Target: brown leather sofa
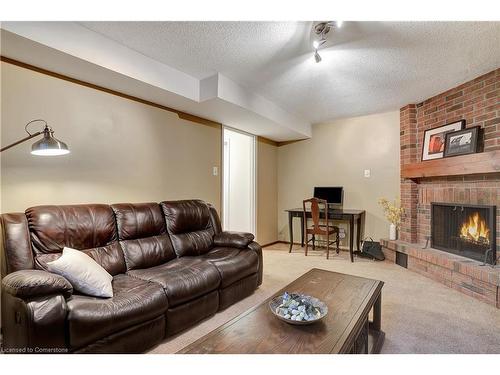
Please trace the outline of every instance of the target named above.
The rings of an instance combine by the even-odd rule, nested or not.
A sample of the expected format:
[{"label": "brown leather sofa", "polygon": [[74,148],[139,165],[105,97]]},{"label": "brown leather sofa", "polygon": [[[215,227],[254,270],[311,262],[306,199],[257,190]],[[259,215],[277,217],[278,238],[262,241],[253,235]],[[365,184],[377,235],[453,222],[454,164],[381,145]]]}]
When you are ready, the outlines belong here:
[{"label": "brown leather sofa", "polygon": [[[88,353],[142,352],[164,339],[189,327],[251,294],[262,283],[262,251],[250,233],[222,232],[218,214],[212,206],[200,200],[185,200],[138,204],[43,206],[28,208],[26,213],[1,214],[3,251],[2,258],[2,316],[3,346],[9,352],[65,352]],[[96,298],[76,293],[65,278],[46,271],[46,263],[58,258],[65,246],[81,250],[90,256],[112,275],[114,296],[110,298]]]}]

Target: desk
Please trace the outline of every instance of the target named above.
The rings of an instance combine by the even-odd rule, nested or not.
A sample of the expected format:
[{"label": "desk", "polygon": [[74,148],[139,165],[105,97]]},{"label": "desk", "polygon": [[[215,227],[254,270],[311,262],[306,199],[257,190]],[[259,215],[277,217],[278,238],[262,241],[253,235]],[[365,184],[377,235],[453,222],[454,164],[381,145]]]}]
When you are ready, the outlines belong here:
[{"label": "desk", "polygon": [[[359,252],[360,242],[364,234],[365,210],[347,209],[328,209],[328,219],[349,222],[349,249],[351,262],[353,262],[354,224],[356,222],[357,229],[356,237],[357,249]],[[304,223],[303,208],[295,208],[293,209],[284,210],[288,212],[289,224],[290,246],[290,253],[293,245],[293,218],[295,217],[300,219],[301,225],[301,246],[304,247]],[[311,218],[311,211],[307,209],[306,214],[307,218]],[[320,217],[324,219],[324,214],[322,210]]]}]

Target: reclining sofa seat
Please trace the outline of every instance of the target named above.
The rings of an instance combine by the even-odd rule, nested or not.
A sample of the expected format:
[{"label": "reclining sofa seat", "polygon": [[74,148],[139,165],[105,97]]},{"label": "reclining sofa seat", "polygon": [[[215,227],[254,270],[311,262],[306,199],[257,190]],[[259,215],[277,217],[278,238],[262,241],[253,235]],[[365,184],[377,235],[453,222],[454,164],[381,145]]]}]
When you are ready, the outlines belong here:
[{"label": "reclining sofa seat", "polygon": [[[161,341],[164,337],[177,333],[252,293],[262,281],[262,255],[260,247],[250,234],[222,232],[218,215],[213,207],[199,200],[155,203],[98,205],[41,206],[28,209],[25,213],[5,214],[1,217],[3,239],[2,324],[5,348],[37,347],[42,348],[64,348],[70,352],[141,352]],[[66,279],[46,271],[46,263],[58,258],[65,246],[81,250],[90,256],[113,276],[114,297],[106,299],[77,294]]]}]

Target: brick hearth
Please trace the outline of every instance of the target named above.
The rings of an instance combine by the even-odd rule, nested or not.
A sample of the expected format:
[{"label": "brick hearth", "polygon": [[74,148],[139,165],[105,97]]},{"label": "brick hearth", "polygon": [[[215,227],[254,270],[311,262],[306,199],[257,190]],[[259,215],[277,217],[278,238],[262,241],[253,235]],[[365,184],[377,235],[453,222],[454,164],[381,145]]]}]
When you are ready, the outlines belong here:
[{"label": "brick hearth", "polygon": [[[400,109],[400,160],[401,166],[421,161],[423,137],[426,130],[464,119],[466,120],[466,127],[481,126],[484,132],[484,152],[500,150],[500,68],[417,104],[409,104]],[[401,241],[420,251],[430,233],[430,216],[431,202],[440,202],[470,204],[497,205],[497,252],[500,248],[500,173],[457,176],[421,178],[418,182],[401,178],[401,203],[406,213],[399,233]],[[431,260],[420,257],[414,257],[412,269],[417,271],[420,265],[420,272],[435,278],[434,271],[442,272]],[[458,287],[459,283],[453,283],[452,272],[449,279],[437,278],[443,283],[467,293],[484,301],[492,301],[493,289],[488,297],[481,297],[466,287]],[[498,307],[498,287],[495,296],[495,303]],[[432,252],[443,253],[438,250],[428,250]],[[459,275],[455,272],[455,279]],[[422,272],[422,266],[426,271]]]},{"label": "brick hearth", "polygon": [[407,254],[408,258],[407,266],[409,270],[416,272],[477,299],[492,305],[500,309],[500,268],[494,268],[488,265],[483,265],[479,262],[441,251],[432,249],[423,249],[419,245],[411,244],[401,241],[391,241],[382,239],[381,242],[383,251],[387,261],[395,262],[396,252]]}]

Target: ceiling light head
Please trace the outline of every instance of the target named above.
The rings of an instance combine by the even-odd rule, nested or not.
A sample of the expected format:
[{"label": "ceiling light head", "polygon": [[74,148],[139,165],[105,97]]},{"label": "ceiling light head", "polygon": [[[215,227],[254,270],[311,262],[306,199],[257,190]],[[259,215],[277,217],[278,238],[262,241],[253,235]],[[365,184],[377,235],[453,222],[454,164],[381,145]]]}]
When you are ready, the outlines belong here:
[{"label": "ceiling light head", "polygon": [[43,138],[32,145],[32,149],[31,154],[39,156],[53,156],[64,155],[70,153],[68,147],[65,142],[60,141],[53,136],[54,131],[50,127],[46,125],[43,131]]},{"label": "ceiling light head", "polygon": [[322,62],[321,61],[322,59],[318,52],[319,51],[315,51],[314,56],[316,63]]},{"label": "ceiling light head", "polygon": [[321,39],[319,40],[314,40],[313,42],[313,46],[315,50],[316,50],[323,45],[326,41],[326,39]]}]

